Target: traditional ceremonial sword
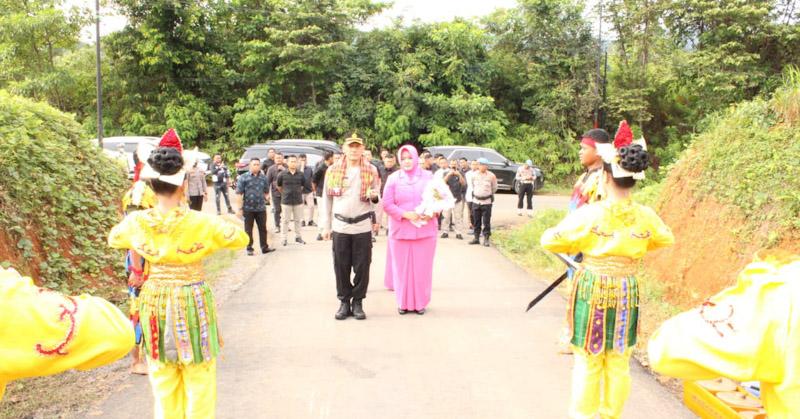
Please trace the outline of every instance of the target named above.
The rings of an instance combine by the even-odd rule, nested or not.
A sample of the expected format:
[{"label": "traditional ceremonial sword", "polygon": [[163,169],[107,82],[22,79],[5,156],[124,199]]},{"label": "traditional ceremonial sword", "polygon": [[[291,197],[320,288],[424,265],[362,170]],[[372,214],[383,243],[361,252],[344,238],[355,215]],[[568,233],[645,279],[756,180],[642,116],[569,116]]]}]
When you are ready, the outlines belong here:
[{"label": "traditional ceremonial sword", "polygon": [[[533,307],[541,300],[551,292],[567,278],[569,270],[567,270],[561,275],[550,285],[530,302],[527,307],[526,312],[530,310]],[[573,259],[566,255],[558,253],[553,253],[557,257],[569,267],[577,270],[581,267]]]}]

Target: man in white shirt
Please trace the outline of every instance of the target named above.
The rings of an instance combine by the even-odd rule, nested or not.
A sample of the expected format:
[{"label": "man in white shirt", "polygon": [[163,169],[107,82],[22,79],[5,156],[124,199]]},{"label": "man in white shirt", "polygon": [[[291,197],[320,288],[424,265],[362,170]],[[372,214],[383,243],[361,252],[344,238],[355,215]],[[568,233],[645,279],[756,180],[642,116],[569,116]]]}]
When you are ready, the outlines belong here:
[{"label": "man in white shirt", "polygon": [[[379,202],[380,177],[376,168],[363,157],[364,149],[364,141],[354,133],[344,141],[345,157],[329,168],[326,172],[320,208],[320,223],[325,239],[332,239],[333,247],[334,267],[337,285],[337,294],[341,304],[335,315],[336,320],[343,320],[350,316],[360,320],[366,319],[362,302],[367,293],[372,251],[372,227],[373,205]],[[351,282],[351,270],[354,274]]]}]

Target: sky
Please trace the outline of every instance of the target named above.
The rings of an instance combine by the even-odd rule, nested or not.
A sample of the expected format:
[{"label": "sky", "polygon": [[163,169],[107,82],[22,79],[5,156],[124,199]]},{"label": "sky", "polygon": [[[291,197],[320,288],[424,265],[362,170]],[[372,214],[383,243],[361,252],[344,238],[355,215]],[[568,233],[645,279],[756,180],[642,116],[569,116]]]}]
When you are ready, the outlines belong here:
[{"label": "sky", "polygon": [[365,29],[379,28],[391,25],[394,18],[402,16],[406,25],[418,20],[427,23],[435,22],[450,21],[456,17],[473,18],[488,15],[498,8],[511,8],[516,6],[516,0],[394,0],[393,6],[385,11],[380,15],[374,17],[365,25]]},{"label": "sky", "polygon": [[[410,24],[417,20],[424,22],[433,22],[450,21],[456,17],[473,18],[488,15],[496,9],[513,7],[517,4],[516,0],[394,0],[392,7],[386,10],[381,14],[370,19],[371,20],[361,27],[366,30],[390,26],[394,18],[402,16],[406,24]],[[123,29],[127,21],[123,16],[119,16],[113,9],[106,7],[101,7],[101,36]],[[65,0],[63,7],[68,9],[74,6],[89,8],[94,11],[95,0]],[[93,42],[95,35],[95,27],[92,25],[83,29],[81,39],[85,42]]]},{"label": "sky", "polygon": [[[427,23],[436,22],[450,21],[457,17],[468,18],[476,18],[488,15],[498,8],[511,8],[517,5],[517,0],[393,0],[393,6],[382,13],[370,19],[362,28],[366,30],[390,26],[394,18],[403,17],[404,24],[410,24],[417,20]],[[126,19],[122,16],[118,15],[112,8],[104,7],[101,11],[101,36],[120,30],[126,25]],[[67,9],[74,6],[84,7],[94,10],[95,0],[65,0],[63,7]],[[81,38],[84,42],[93,43],[95,35],[95,28],[93,24],[83,29]],[[591,7],[600,0],[586,0],[587,9],[584,15],[590,19]]]}]

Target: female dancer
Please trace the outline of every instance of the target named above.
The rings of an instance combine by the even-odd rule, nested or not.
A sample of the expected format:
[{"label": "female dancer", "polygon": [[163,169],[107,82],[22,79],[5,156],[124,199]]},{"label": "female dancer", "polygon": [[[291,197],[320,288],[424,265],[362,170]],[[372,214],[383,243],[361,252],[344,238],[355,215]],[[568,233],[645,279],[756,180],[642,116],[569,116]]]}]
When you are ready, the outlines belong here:
[{"label": "female dancer", "polygon": [[[108,243],[115,248],[132,250],[134,257],[129,285],[142,287],[139,304],[146,352],[150,359],[148,371],[155,398],[155,418],[213,418],[215,413],[216,389],[216,358],[220,351],[220,341],[213,298],[210,288],[204,281],[202,259],[220,248],[240,249],[246,246],[248,238],[244,231],[218,217],[190,210],[183,204],[185,171],[180,140],[172,129],[164,135],[159,148],[152,152],[140,177],[148,180],[157,197],[156,208],[134,212],[111,230]],[[149,270],[147,277],[137,268],[139,258],[147,259]]]},{"label": "female dancer", "polygon": [[[568,316],[575,359],[569,417],[574,418],[593,418],[599,413],[602,418],[619,418],[630,390],[629,357],[637,339],[639,308],[639,287],[636,275],[640,261],[647,251],[673,244],[674,238],[670,230],[651,208],[631,202],[631,191],[637,179],[642,179],[650,158],[642,144],[632,144],[632,133],[624,120],[613,144],[596,144],[604,162],[606,197],[603,201],[583,206],[570,214],[559,224],[542,234],[541,243],[545,249],[555,252],[571,254],[584,253],[583,266],[574,276]],[[603,398],[601,402],[601,378],[604,382]]]},{"label": "female dancer", "polygon": [[[437,217],[430,218],[418,215],[414,210],[421,202],[425,186],[433,179],[431,173],[420,168],[418,154],[414,146],[404,145],[398,152],[401,170],[388,176],[384,191],[383,202],[384,210],[390,218],[385,279],[386,288],[395,290],[399,314],[405,314],[410,310],[422,315],[430,301],[433,271],[433,260],[435,252],[438,228]],[[424,221],[428,222],[419,228],[411,222]]]}]

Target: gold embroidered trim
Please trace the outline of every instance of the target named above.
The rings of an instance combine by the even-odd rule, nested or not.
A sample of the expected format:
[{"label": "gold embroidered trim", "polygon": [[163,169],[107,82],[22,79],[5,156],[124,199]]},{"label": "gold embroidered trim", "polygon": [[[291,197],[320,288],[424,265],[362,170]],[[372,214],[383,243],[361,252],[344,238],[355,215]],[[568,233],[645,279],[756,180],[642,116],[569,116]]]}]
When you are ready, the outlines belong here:
[{"label": "gold embroidered trim", "polygon": [[156,249],[146,244],[141,244],[143,245],[135,246],[135,250],[139,253],[143,255],[148,255],[146,256],[154,257],[159,255],[159,253],[158,249]]},{"label": "gold embroidered trim", "polygon": [[148,282],[155,283],[158,285],[172,285],[181,286],[193,283],[204,281],[204,272],[201,261],[192,264],[178,265],[151,264]]},{"label": "gold embroidered trim", "polygon": [[599,226],[594,226],[591,230],[591,232],[599,236],[604,237],[613,237],[614,235],[614,233],[613,232],[609,233],[607,233],[600,231]]},{"label": "gold embroidered trim", "polygon": [[178,253],[187,254],[193,254],[205,248],[206,247],[202,244],[204,243],[197,242],[192,245],[192,247],[187,250],[185,250],[178,248],[177,251]]},{"label": "gold embroidered trim", "polygon": [[597,274],[616,277],[634,275],[638,272],[638,260],[622,256],[609,256],[599,257],[585,256],[582,263],[586,269]]}]

